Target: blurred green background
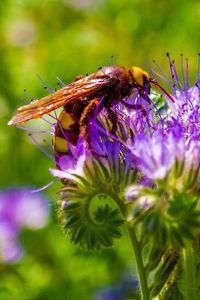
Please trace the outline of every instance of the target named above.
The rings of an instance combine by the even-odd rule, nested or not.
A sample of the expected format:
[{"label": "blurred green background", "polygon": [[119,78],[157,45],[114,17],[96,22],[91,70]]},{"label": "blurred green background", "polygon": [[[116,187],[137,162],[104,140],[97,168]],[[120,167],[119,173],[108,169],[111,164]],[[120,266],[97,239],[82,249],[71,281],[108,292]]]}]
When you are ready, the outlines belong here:
[{"label": "blurred green background", "polygon": [[[40,75],[52,88],[56,87],[58,75],[66,84],[70,82],[79,74],[95,72],[99,66],[108,65],[114,63],[127,67],[138,65],[147,68],[147,61],[151,62],[154,59],[168,71],[166,52],[170,52],[172,58],[179,62],[181,53],[188,57],[191,77],[194,78],[197,67],[197,55],[200,49],[200,2],[195,0],[187,1],[119,0],[46,0],[42,1],[34,0],[0,0],[0,184],[2,189],[12,186],[30,186],[41,187],[52,180],[48,169],[54,165],[29,139],[26,132],[6,125],[17,108],[22,105],[21,97],[25,98],[24,89],[28,90],[35,99],[47,94],[36,74]],[[58,191],[61,184],[57,183],[44,192],[50,198],[51,214],[49,225],[43,230],[34,232],[26,231],[22,233],[21,239],[26,252],[24,258],[15,265],[0,265],[0,299],[4,300],[27,299],[42,300],[59,299],[75,300],[79,299],[86,300],[95,299],[96,290],[116,283],[123,274],[133,267],[132,251],[126,233],[124,238],[116,242],[115,248],[96,253],[89,253],[70,244],[60,228],[56,216],[56,204],[59,199]],[[32,122],[34,128],[47,129],[41,120]],[[43,134],[43,138],[49,138]]]}]

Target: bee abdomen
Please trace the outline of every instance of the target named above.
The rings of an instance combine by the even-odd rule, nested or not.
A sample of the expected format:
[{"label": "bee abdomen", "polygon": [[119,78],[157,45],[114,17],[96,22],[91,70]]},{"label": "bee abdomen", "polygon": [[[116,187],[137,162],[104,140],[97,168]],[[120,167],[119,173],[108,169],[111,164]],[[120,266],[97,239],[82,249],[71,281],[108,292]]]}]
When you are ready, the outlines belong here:
[{"label": "bee abdomen", "polygon": [[67,154],[68,152],[68,142],[69,142],[75,145],[78,139],[79,135],[79,119],[74,113],[70,112],[67,112],[64,108],[64,111],[63,109],[58,117],[58,121],[56,127],[54,139],[53,143],[55,151],[60,153],[63,154]]}]

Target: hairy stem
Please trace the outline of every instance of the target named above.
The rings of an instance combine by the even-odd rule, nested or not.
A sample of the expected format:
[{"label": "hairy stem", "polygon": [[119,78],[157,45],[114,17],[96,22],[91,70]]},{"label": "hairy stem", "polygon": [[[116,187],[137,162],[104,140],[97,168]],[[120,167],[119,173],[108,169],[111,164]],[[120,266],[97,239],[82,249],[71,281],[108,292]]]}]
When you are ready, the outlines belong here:
[{"label": "hairy stem", "polygon": [[[135,231],[133,227],[132,228],[128,222],[127,221],[127,226],[133,249],[138,275],[139,282],[141,295],[141,300],[150,300],[150,296],[147,279],[146,271],[144,266],[142,257],[142,253],[139,242],[137,239]],[[120,209],[122,214],[126,219],[127,215],[126,207],[124,205],[124,203],[117,194],[108,193],[116,202]]]},{"label": "hairy stem", "polygon": [[141,294],[141,299],[144,300],[150,300],[148,285],[146,273],[142,258],[142,255],[139,243],[136,236],[134,229],[132,227],[128,226],[128,229],[132,245],[134,253],[137,269],[139,281]]},{"label": "hairy stem", "polygon": [[196,267],[195,263],[195,259],[193,246],[192,242],[188,242],[183,252],[184,262],[184,270],[185,288],[185,299],[188,300],[195,300],[197,299],[196,294],[196,284],[195,267]]}]

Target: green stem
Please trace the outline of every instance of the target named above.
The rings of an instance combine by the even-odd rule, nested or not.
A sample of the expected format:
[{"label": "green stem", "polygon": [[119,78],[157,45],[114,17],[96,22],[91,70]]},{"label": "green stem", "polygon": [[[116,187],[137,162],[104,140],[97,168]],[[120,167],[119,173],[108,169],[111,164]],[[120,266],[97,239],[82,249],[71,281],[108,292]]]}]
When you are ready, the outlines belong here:
[{"label": "green stem", "polygon": [[[136,265],[138,274],[140,288],[141,296],[141,300],[150,300],[149,290],[148,285],[145,267],[144,266],[142,258],[142,252],[133,227],[129,226],[131,225],[127,223],[127,225],[131,241],[135,258]],[[123,216],[126,217],[126,208],[124,205],[124,201],[123,201],[119,198],[117,194],[108,192],[109,195],[115,200],[119,207],[121,211]]]},{"label": "green stem", "polygon": [[193,246],[192,242],[188,242],[185,249],[184,250],[183,254],[184,256],[184,267],[185,285],[185,300],[195,300],[197,299],[196,294],[196,282],[195,269],[196,267],[195,262],[195,258]]},{"label": "green stem", "polygon": [[141,299],[144,300],[150,300],[149,291],[148,286],[146,273],[145,268],[143,264],[142,255],[139,243],[136,236],[134,229],[129,226],[128,225],[128,229],[131,240],[134,253],[135,257],[136,264],[138,273],[139,281],[141,293]]}]

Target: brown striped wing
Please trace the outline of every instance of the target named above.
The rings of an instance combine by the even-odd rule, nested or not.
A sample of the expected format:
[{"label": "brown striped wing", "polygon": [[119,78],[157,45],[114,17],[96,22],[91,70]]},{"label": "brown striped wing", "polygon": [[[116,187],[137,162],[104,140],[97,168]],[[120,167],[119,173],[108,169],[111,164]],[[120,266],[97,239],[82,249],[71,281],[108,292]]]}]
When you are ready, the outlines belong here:
[{"label": "brown striped wing", "polygon": [[84,97],[92,96],[99,91],[105,88],[113,85],[116,83],[116,79],[110,77],[110,76],[102,74],[101,76],[98,76],[94,73],[90,75],[76,81],[75,81],[53,93],[38,100],[33,100],[30,104],[22,106],[23,107],[18,108],[17,112],[7,125],[14,125],[14,126],[22,124],[32,119],[38,118],[45,114],[46,114],[60,107]]}]

